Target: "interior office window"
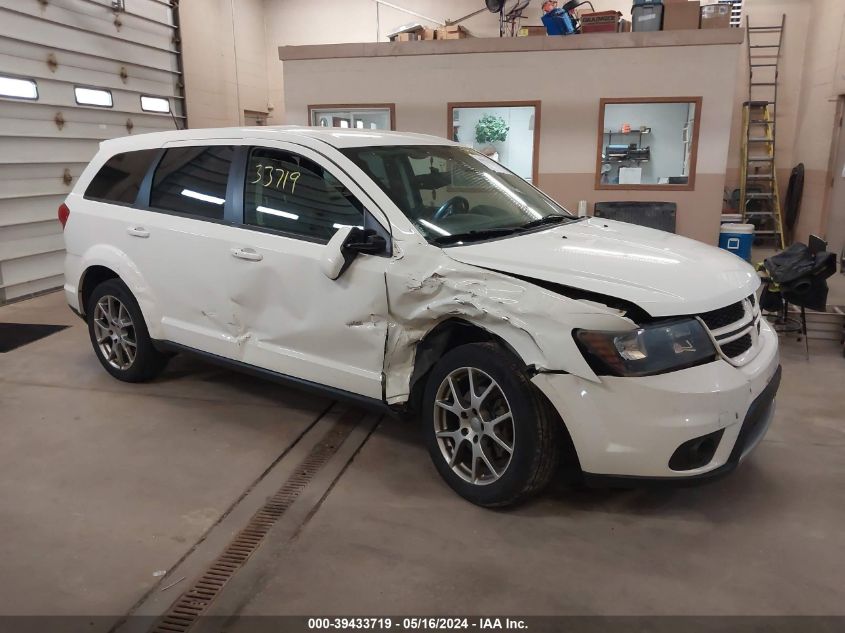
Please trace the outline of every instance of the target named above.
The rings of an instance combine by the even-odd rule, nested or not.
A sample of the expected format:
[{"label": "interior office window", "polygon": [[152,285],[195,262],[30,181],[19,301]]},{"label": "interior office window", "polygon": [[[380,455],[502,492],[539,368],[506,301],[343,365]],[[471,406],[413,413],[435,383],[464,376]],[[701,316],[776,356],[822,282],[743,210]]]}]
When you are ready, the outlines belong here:
[{"label": "interior office window", "polygon": [[244,222],[248,225],[277,230],[315,240],[326,242],[340,228],[346,226],[363,226],[363,208],[359,201],[329,172],[315,162],[292,153],[264,148],[252,149],[247,166],[244,207]]},{"label": "interior office window", "polygon": [[613,188],[663,187],[693,189],[701,107],[701,97],[680,98],[658,97],[642,99],[611,98],[600,100],[598,158],[600,168],[596,175],[596,189]]},{"label": "interior office window", "polygon": [[315,126],[377,130],[393,130],[393,122],[392,107],[388,105],[384,107],[369,106],[354,106],[350,107],[338,106],[311,107],[310,112],[311,124]]},{"label": "interior office window", "polygon": [[135,203],[142,182],[159,150],[151,149],[117,154],[109,158],[92,180],[85,191],[84,198],[99,200],[124,205],[131,205]]},{"label": "interior office window", "polygon": [[[537,167],[534,163],[534,158],[538,151],[539,138],[535,130],[535,124],[539,116],[539,104],[511,105],[500,105],[493,102],[469,106],[449,106],[451,129],[450,139],[469,146],[503,165],[527,181],[533,182],[537,173]],[[460,187],[465,184],[456,182]]]},{"label": "interior office window", "polygon": [[150,202],[150,206],[160,210],[189,215],[211,220],[223,220],[229,170],[234,152],[233,146],[192,146],[168,149],[156,170],[153,180]]}]

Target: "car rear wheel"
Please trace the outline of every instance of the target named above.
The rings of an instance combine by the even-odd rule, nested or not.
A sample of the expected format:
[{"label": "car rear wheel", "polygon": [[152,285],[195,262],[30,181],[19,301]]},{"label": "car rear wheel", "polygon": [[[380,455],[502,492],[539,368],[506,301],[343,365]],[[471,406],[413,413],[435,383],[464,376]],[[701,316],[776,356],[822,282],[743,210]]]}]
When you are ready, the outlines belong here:
[{"label": "car rear wheel", "polygon": [[426,386],[423,420],[427,446],[436,468],[448,484],[463,497],[476,504],[489,507],[511,505],[522,501],[543,489],[555,471],[559,460],[562,422],[530,381],[517,359],[497,345],[490,343],[475,343],[456,348],[445,355],[432,370]]},{"label": "car rear wheel", "polygon": [[129,382],[140,382],[152,379],[162,370],[168,359],[154,348],[138,304],[129,290],[121,280],[111,279],[98,285],[91,294],[86,309],[89,333],[93,348],[101,364],[115,378]]}]

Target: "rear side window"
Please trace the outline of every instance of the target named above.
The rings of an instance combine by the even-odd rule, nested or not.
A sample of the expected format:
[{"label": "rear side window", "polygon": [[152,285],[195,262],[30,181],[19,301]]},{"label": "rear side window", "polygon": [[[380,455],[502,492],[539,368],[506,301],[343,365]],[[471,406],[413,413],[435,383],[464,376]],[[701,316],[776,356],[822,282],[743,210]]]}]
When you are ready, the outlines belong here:
[{"label": "rear side window", "polygon": [[117,154],[111,157],[99,171],[87,187],[84,198],[124,205],[133,205],[136,200],[141,184],[159,150],[151,149]]},{"label": "rear side window", "polygon": [[273,149],[255,148],[251,152],[247,166],[244,205],[244,224],[281,231],[314,241],[327,242],[338,229],[345,226],[364,226],[364,214],[362,205],[331,173],[315,162],[293,153]]},{"label": "rear side window", "polygon": [[150,206],[161,211],[193,216],[209,220],[223,220],[229,170],[234,152],[233,146],[205,146],[201,147],[183,147],[168,149],[157,168],[153,180],[150,201]]}]

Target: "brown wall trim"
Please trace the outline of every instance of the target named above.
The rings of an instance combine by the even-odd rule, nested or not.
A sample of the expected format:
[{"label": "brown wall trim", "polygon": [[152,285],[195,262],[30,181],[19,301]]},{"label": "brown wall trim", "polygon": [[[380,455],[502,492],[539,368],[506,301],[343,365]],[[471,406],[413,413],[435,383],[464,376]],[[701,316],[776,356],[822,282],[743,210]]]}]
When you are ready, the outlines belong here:
[{"label": "brown wall trim", "polygon": [[[599,120],[597,132],[596,166],[595,171],[595,190],[640,190],[663,191],[691,191],[695,189],[695,181],[697,157],[702,101],[702,97],[644,97],[622,98],[601,98],[599,104]],[[601,183],[601,160],[604,132],[604,113],[606,104],[631,104],[634,103],[694,103],[695,107],[693,137],[690,152],[691,157],[687,185],[663,184],[628,184],[622,185]]]},{"label": "brown wall trim", "polygon": [[357,104],[322,104],[308,105],[308,124],[313,126],[312,119],[312,114],[313,110],[330,109],[335,109],[339,110],[348,109],[388,109],[390,114],[390,131],[396,130],[396,122],[395,103],[359,103]]},{"label": "brown wall trim", "polygon": [[712,45],[738,45],[744,43],[744,29],[724,28],[674,31],[581,34],[576,37],[555,37],[547,36],[504,38],[468,38],[457,40],[414,41],[404,42],[383,42],[282,46],[278,47],[279,59],[283,61],[294,60],[354,58],[448,54],[494,53],[571,50],[612,49]]},{"label": "brown wall trim", "polygon": [[532,160],[532,184],[538,187],[539,173],[539,149],[541,130],[541,100],[529,100],[527,101],[493,101],[471,102],[451,102],[447,103],[447,118],[446,137],[451,141],[454,137],[453,112],[454,108],[473,108],[496,107],[534,107],[535,111]]}]

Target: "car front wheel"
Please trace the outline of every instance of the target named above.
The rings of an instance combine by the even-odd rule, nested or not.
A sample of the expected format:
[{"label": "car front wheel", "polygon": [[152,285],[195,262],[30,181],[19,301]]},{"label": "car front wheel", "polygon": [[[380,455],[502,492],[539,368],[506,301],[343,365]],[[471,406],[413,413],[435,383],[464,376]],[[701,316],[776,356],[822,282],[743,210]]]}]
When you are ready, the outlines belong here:
[{"label": "car front wheel", "polygon": [[543,489],[555,471],[559,459],[562,422],[533,385],[517,359],[494,343],[473,343],[456,348],[445,355],[433,369],[427,382],[423,418],[425,436],[430,455],[439,473],[454,490],[473,503],[489,507],[510,505],[522,501]]}]

